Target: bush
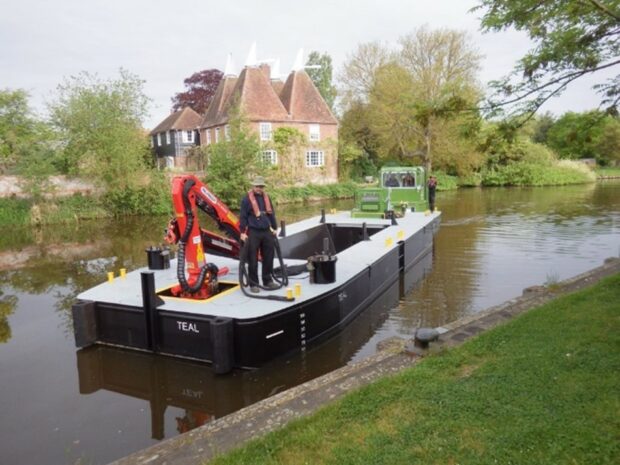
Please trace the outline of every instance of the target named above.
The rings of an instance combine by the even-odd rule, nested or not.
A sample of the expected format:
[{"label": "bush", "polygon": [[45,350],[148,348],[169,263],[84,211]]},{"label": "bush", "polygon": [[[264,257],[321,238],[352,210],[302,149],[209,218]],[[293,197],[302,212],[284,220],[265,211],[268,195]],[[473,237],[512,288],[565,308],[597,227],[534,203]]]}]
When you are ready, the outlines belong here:
[{"label": "bush", "polygon": [[487,186],[541,186],[575,184],[593,182],[595,178],[594,174],[586,167],[581,164],[563,161],[550,166],[545,166],[531,163],[521,162],[512,163],[505,166],[499,166],[482,173],[482,185]]},{"label": "bush", "polygon": [[108,212],[115,216],[132,215],[159,215],[170,214],[172,210],[170,188],[163,177],[156,176],[147,186],[133,187],[127,187],[123,189],[114,189],[109,191],[103,196],[102,201],[103,205]]},{"label": "bush", "polygon": [[437,190],[440,191],[450,190],[454,190],[458,188],[458,177],[449,175],[441,171],[437,171],[432,173],[437,179]]}]

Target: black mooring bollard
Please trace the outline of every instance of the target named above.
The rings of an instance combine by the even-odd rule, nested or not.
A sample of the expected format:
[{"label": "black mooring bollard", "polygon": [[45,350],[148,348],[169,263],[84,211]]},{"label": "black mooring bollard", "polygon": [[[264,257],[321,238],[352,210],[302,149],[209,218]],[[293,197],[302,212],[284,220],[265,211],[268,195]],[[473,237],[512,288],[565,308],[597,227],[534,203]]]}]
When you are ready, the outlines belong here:
[{"label": "black mooring bollard", "polygon": [[212,363],[215,374],[225,374],[232,370],[234,361],[233,332],[233,320],[230,318],[216,318],[210,322],[210,336],[212,343]]},{"label": "black mooring bollard", "polygon": [[280,225],[280,230],[279,237],[286,237],[286,224],[284,220],[281,220]]},{"label": "black mooring bollard", "polygon": [[156,295],[154,276],[153,272],[141,272],[141,282],[143,306],[145,321],[145,327],[147,346],[148,349],[154,352],[158,351],[159,340],[157,328],[157,306],[162,304],[164,302]]},{"label": "black mooring bollard", "polygon": [[369,237],[367,229],[367,224],[365,221],[362,225],[362,239],[363,241],[367,241],[370,240]]},{"label": "black mooring bollard", "polygon": [[320,223],[325,223],[326,221],[325,214],[325,210],[323,209],[321,209],[321,216]]}]

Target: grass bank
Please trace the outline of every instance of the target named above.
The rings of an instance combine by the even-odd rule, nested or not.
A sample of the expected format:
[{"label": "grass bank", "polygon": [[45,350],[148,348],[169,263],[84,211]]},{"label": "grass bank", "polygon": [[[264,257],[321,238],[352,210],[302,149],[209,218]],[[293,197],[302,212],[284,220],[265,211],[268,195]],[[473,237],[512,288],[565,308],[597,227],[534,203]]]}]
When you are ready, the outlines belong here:
[{"label": "grass bank", "polygon": [[560,298],[474,339],[458,348],[428,357],[413,368],[357,391],[308,418],[297,421],[282,429],[212,462],[216,464],[444,464],[579,464],[584,463],[615,464],[620,451],[616,436],[620,428],[620,392],[617,374],[620,370],[620,274],[604,280],[590,289]]}]

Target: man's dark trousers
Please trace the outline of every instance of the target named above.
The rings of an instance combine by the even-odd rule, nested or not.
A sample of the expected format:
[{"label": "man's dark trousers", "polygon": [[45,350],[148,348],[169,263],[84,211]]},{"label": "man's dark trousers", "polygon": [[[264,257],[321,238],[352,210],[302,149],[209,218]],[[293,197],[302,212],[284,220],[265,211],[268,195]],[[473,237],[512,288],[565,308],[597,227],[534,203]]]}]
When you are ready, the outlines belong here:
[{"label": "man's dark trousers", "polygon": [[248,236],[249,245],[248,258],[250,286],[258,286],[258,261],[257,252],[260,250],[262,258],[262,282],[264,286],[272,281],[272,277],[274,253],[274,238],[272,232],[268,229],[250,229]]}]

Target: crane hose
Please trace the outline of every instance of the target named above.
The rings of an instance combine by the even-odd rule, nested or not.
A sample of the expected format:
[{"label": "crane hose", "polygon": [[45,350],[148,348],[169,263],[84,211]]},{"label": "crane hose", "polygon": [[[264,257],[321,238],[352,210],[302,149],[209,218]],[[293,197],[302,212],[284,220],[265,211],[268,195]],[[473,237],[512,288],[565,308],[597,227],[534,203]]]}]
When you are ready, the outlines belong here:
[{"label": "crane hose", "polygon": [[[269,295],[255,295],[248,292],[247,288],[249,285],[249,274],[246,265],[249,252],[249,241],[247,240],[243,242],[239,258],[239,281],[242,292],[248,297],[256,299],[282,301],[290,302],[296,300],[292,297]],[[279,288],[281,288],[288,285],[288,280],[287,269],[283,261],[282,254],[278,239],[275,236],[273,237],[275,250],[280,265],[281,279],[277,277],[273,270],[271,275],[272,279],[279,284]],[[264,286],[258,286],[263,289],[268,290]]]},{"label": "crane hose", "polygon": [[192,210],[188,197],[189,191],[195,184],[193,180],[189,180],[184,184],[183,195],[183,201],[185,208],[185,213],[187,220],[185,228],[179,242],[177,265],[177,278],[184,292],[194,294],[201,289],[208,273],[210,273],[210,280],[214,279],[219,271],[217,266],[212,263],[208,263],[201,267],[200,273],[196,282],[192,285],[189,284],[185,275],[185,252],[186,244],[192,229],[194,220],[194,216]]}]

